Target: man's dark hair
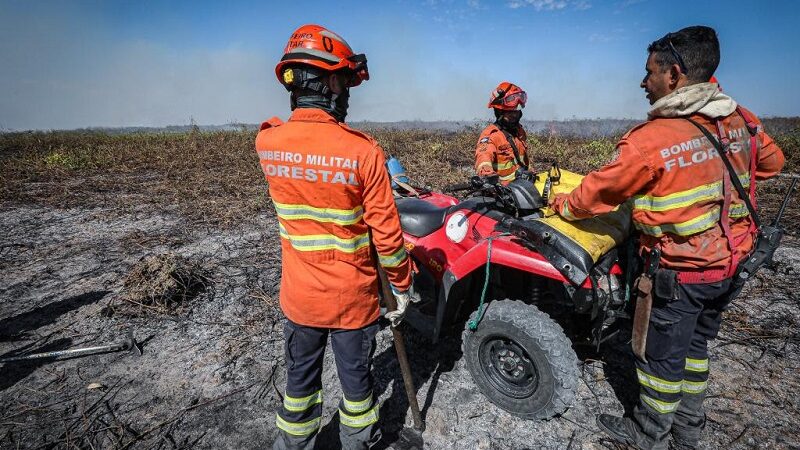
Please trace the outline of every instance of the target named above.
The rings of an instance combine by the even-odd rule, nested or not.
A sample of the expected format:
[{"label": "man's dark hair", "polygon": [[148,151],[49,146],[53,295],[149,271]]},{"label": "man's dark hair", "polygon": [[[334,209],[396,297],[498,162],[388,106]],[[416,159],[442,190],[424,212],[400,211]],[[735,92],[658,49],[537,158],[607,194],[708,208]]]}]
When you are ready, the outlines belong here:
[{"label": "man's dark hair", "polygon": [[648,53],[654,54],[656,62],[661,68],[666,68],[677,63],[691,82],[707,82],[713,75],[718,66],[720,58],[719,42],[715,30],[705,26],[692,26],[668,34],[648,45]]}]

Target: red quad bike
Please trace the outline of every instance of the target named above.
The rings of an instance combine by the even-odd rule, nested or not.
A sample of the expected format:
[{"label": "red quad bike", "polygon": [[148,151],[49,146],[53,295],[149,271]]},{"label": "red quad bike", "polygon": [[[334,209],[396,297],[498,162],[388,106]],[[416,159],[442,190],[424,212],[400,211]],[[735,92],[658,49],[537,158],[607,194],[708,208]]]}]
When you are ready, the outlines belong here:
[{"label": "red quad bike", "polygon": [[578,382],[578,358],[561,325],[551,317],[566,317],[561,322],[578,341],[597,346],[615,332],[612,325],[617,318],[629,316],[625,311],[630,283],[623,275],[625,244],[617,247],[595,262],[576,244],[535,219],[542,217],[545,203],[534,185],[535,175],[525,172],[505,187],[497,177],[472,177],[468,183],[450,186],[444,192],[468,191],[467,198],[462,200],[449,195],[417,189],[413,196],[401,188],[396,199],[406,246],[417,267],[414,283],[424,300],[408,309],[406,322],[436,343],[445,330],[459,329],[464,323],[462,348],[466,365],[479,389],[496,405],[514,415],[529,419],[547,419],[564,412],[573,402]]}]

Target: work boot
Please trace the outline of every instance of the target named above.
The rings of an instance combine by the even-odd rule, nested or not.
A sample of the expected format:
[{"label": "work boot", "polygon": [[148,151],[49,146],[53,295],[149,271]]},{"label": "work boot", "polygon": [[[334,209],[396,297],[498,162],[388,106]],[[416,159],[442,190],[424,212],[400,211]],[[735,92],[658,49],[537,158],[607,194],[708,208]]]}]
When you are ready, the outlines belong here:
[{"label": "work boot", "polygon": [[635,433],[630,425],[630,419],[615,416],[608,414],[601,414],[597,416],[596,421],[598,427],[615,441],[621,444],[625,444],[636,447],[636,441],[633,433]]},{"label": "work boot", "polygon": [[688,450],[697,448],[701,435],[706,423],[706,415],[703,407],[704,393],[691,395],[684,393],[681,403],[676,413],[671,429],[671,449],[682,450]]}]

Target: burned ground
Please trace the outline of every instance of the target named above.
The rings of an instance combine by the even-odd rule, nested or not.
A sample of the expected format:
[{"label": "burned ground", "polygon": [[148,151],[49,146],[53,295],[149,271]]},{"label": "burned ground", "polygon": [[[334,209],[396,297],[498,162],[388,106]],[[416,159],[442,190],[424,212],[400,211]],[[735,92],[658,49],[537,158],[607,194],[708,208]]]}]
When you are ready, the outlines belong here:
[{"label": "burned ground", "polygon": [[[0,448],[264,448],[275,437],[274,414],[284,384],[282,318],[277,302],[280,262],[277,226],[252,149],[252,132],[202,133],[192,134],[111,136],[74,133],[2,135],[0,200],[0,357],[119,341],[131,330],[143,345],[143,356],[123,352],[62,360],[41,360],[0,365]],[[790,235],[778,253],[776,271],[763,270],[727,313],[721,336],[711,347],[712,362],[704,448],[800,448],[800,382],[798,378],[800,241]],[[474,387],[461,359],[458,332],[435,346],[411,332],[407,337],[419,398],[427,424],[427,449],[617,448],[598,433],[593,416],[602,411],[621,412],[632,405],[637,390],[625,336],[620,336],[599,351],[581,348],[581,379],[576,402],[563,416],[542,422],[520,420],[491,405]],[[404,161],[412,177],[435,187],[462,179],[471,161],[472,131],[453,133],[399,131],[375,133],[386,148]],[[385,435],[392,436],[410,418],[389,330],[380,331],[374,369]],[[585,172],[610,157],[612,139],[570,139],[549,135],[533,135],[539,165],[556,157],[568,168]],[[325,424],[321,448],[337,448],[335,409],[340,394],[330,351],[325,370]],[[785,184],[780,181],[763,184],[762,203],[769,217]],[[797,127],[782,137],[790,171],[797,172]],[[163,277],[162,282],[142,287],[150,272]],[[797,233],[797,205],[786,222]],[[181,299],[172,303],[155,294],[166,292]],[[199,280],[190,290],[185,278]]]}]

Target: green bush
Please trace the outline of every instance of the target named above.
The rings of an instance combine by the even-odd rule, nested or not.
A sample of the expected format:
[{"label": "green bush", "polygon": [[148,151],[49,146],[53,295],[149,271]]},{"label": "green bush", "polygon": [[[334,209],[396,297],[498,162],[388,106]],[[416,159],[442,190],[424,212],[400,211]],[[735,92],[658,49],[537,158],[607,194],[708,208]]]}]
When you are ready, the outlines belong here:
[{"label": "green bush", "polygon": [[76,159],[68,155],[63,154],[59,152],[53,152],[45,156],[44,161],[47,168],[74,169],[80,168]]}]

